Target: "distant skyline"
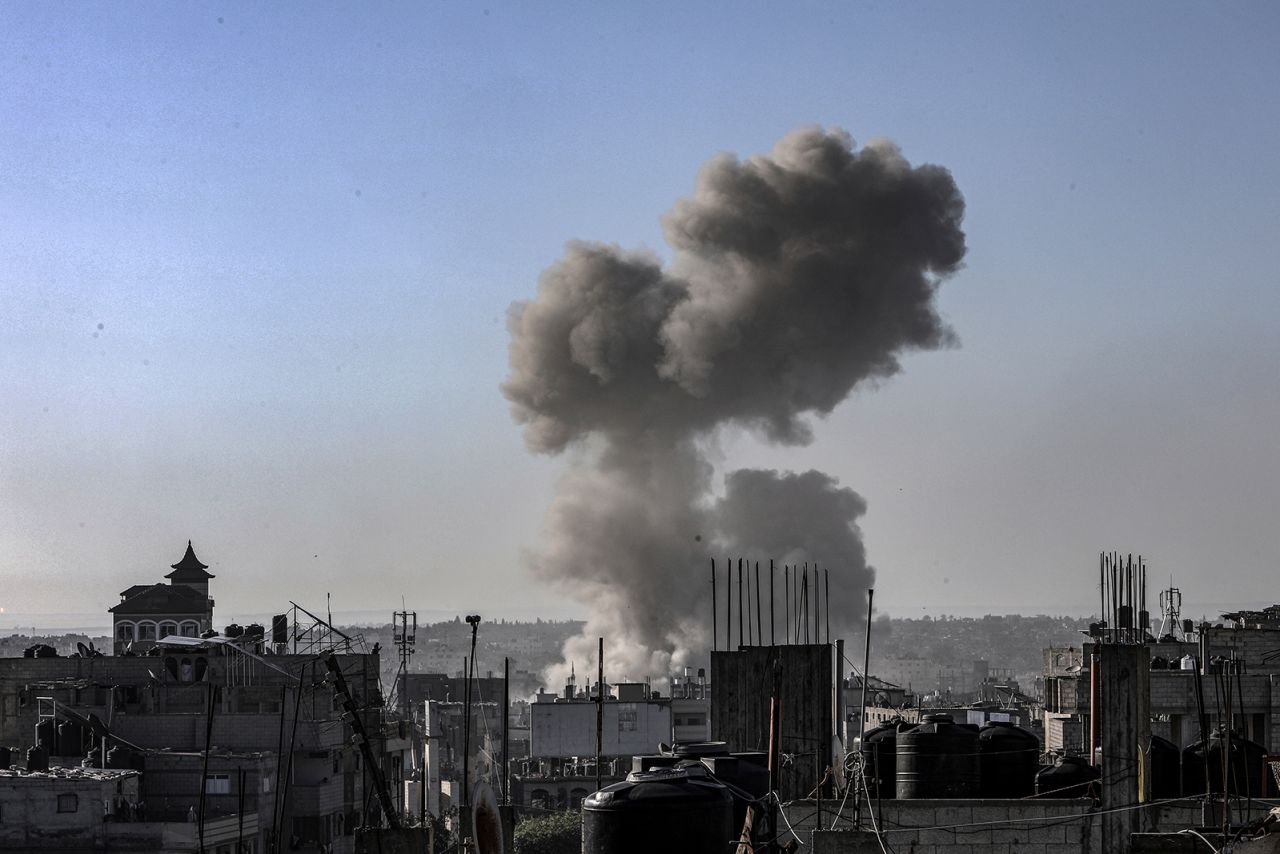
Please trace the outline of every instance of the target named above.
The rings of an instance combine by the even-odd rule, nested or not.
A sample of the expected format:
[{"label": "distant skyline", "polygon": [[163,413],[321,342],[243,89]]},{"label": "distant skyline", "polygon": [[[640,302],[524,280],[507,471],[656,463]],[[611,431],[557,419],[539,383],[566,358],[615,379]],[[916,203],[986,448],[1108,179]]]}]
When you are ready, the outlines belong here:
[{"label": "distant skyline", "polygon": [[323,605],[326,591],[342,611],[418,611],[584,613],[567,592],[542,585],[526,571],[521,551],[536,545],[562,460],[529,455],[498,387],[508,374],[507,306],[534,294],[539,274],[578,237],[669,255],[658,221],[716,151],[752,156],[803,124],[846,127],[858,142],[889,136],[910,161],[949,168],[967,202],[965,267],[940,290],[940,309],[960,340],[958,348],[907,356],[902,374],[819,421],[809,447],[772,447],[739,430],[721,434],[716,465],[827,471],[868,501],[862,529],[880,606],[889,614],[1086,613],[1095,605],[1097,552],[1112,548],[1146,555],[1154,590],[1173,578],[1191,615],[1271,603],[1280,535],[1273,518],[1280,503],[1280,289],[1271,246],[1280,230],[1280,121],[1275,4],[745,4],[648,4],[642,7],[390,4],[375,13],[339,6],[26,3],[0,5],[0,506],[0,631],[18,614],[104,614],[128,585],[159,582],[190,538],[212,573],[218,618]]}]

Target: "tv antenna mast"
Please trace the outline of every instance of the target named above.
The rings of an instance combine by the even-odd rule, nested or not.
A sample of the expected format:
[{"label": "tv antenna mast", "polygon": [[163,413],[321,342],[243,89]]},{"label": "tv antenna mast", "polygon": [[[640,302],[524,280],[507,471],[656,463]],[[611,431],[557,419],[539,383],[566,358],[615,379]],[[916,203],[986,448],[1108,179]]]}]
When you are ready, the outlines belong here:
[{"label": "tv antenna mast", "polygon": [[407,687],[407,678],[409,671],[409,662],[415,650],[417,621],[416,611],[403,610],[393,613],[393,640],[399,651],[400,662],[397,683],[404,715],[407,720],[410,716],[410,699]]},{"label": "tv antenna mast", "polygon": [[1174,632],[1181,636],[1183,632],[1180,619],[1180,612],[1182,600],[1180,589],[1172,586],[1171,580],[1171,586],[1167,589],[1160,592],[1159,601],[1162,613],[1162,621],[1159,636],[1163,637]]}]

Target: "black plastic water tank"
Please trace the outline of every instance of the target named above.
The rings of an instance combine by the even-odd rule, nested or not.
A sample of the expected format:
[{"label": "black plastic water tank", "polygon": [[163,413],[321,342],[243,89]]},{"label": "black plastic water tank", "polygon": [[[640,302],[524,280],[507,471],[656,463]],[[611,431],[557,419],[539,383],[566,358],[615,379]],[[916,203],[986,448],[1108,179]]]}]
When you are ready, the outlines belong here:
[{"label": "black plastic water tank", "polygon": [[61,721],[57,726],[56,750],[53,755],[62,756],[82,756],[85,751],[85,729],[80,723],[73,721]]},{"label": "black plastic water tank", "polygon": [[124,769],[133,768],[136,763],[135,752],[130,749],[117,745],[110,748],[107,753],[107,760],[106,764],[108,768],[117,769]]},{"label": "black plastic water tank", "polygon": [[625,781],[611,785],[590,795],[583,803],[583,854],[651,854],[656,851],[695,854],[728,851],[735,836],[733,826],[733,801],[727,789],[702,769],[695,766],[629,774]]},{"label": "black plastic water tank", "polygon": [[42,747],[48,752],[52,752],[56,749],[57,729],[57,725],[54,719],[47,718],[38,722],[36,726],[36,746]]},{"label": "black plastic water tank", "polygon": [[1182,751],[1182,794],[1187,795],[1202,794],[1206,792],[1219,793],[1223,792],[1223,774],[1225,761],[1229,778],[1228,793],[1262,798],[1266,781],[1262,758],[1268,754],[1264,747],[1231,732],[1229,758],[1227,758],[1226,741],[1222,727],[1211,733],[1207,746],[1203,741],[1190,745]]},{"label": "black plastic water tank", "polygon": [[1040,750],[1040,741],[1034,734],[1011,723],[991,721],[979,732],[980,775],[982,796],[986,798],[1022,798],[1034,795]]},{"label": "black plastic water tank", "polygon": [[898,735],[911,729],[916,725],[899,720],[885,723],[864,733],[860,751],[865,769],[867,787],[871,797],[881,799],[891,799],[896,797],[896,748]]},{"label": "black plastic water tank", "polygon": [[241,637],[244,633],[244,628],[238,624],[234,623],[226,625],[223,634],[229,638],[236,638]]},{"label": "black plastic water tank", "polygon": [[49,754],[46,748],[37,745],[29,748],[26,753],[26,770],[31,771],[48,771],[49,767]]},{"label": "black plastic water tank", "polygon": [[632,757],[632,772],[646,772],[655,768],[672,767],[683,759],[669,754],[651,754],[649,755],[637,755]]},{"label": "black plastic water tank", "polygon": [[909,731],[899,734],[896,740],[896,794],[899,799],[942,798],[966,798],[979,796],[979,735],[970,728],[956,724],[950,715],[927,715],[923,723]]},{"label": "black plastic water tank", "polygon": [[727,742],[721,741],[706,741],[702,742],[689,742],[676,744],[669,752],[673,755],[681,757],[694,759],[712,756],[726,756],[730,753]]},{"label": "black plastic water tank", "polygon": [[1152,797],[1156,799],[1178,798],[1180,793],[1180,750],[1173,742],[1158,736],[1152,736],[1150,752],[1150,769]]},{"label": "black plastic water tank", "polygon": [[1036,775],[1036,796],[1043,798],[1076,798],[1091,797],[1094,788],[1093,783],[1100,779],[1100,773],[1085,759],[1080,757],[1062,756],[1053,765],[1042,768]]}]

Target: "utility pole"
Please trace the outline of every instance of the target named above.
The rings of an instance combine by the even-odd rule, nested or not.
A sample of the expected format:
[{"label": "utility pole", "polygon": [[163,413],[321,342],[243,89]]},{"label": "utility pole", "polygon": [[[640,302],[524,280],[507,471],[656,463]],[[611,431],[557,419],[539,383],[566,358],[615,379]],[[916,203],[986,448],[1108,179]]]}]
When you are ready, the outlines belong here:
[{"label": "utility pole", "polygon": [[597,714],[596,739],[596,790],[599,791],[602,787],[602,772],[601,765],[604,698],[603,667],[603,650],[604,638],[600,636],[598,650]]},{"label": "utility pole", "polygon": [[400,662],[399,671],[400,675],[399,690],[403,716],[409,720],[411,712],[407,682],[410,660],[415,650],[416,638],[416,611],[403,611],[393,612],[393,640],[399,651]]},{"label": "utility pole", "polygon": [[462,792],[460,815],[462,825],[463,851],[471,851],[469,836],[470,824],[469,776],[472,691],[472,673],[475,669],[475,652],[478,627],[481,620],[480,615],[468,615],[465,620],[471,627],[471,655],[466,666],[465,683],[464,740]]},{"label": "utility pole", "polygon": [[[864,645],[864,665],[861,677],[861,693],[858,732],[858,741],[860,777],[858,783],[868,800],[868,807],[870,810],[870,793],[865,784],[865,769],[861,765],[866,756],[863,746],[866,730],[866,701],[869,678],[869,663],[873,609],[874,589],[869,588],[867,594],[867,616]],[[860,829],[861,805],[861,796],[854,800],[854,827]],[[843,662],[840,662],[839,669],[843,669]]]}]

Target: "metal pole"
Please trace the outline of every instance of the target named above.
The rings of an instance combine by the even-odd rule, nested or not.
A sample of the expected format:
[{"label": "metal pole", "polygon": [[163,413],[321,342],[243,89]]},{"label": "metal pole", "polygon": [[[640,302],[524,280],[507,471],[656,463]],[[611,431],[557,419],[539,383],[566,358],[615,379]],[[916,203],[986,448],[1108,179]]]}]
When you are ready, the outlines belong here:
[{"label": "metal pole", "polygon": [[789,565],[784,565],[784,640],[787,644],[791,644],[791,616],[790,591],[791,585]]},{"label": "metal pole", "polygon": [[[863,739],[865,735],[866,705],[867,690],[869,679],[869,659],[873,608],[874,588],[868,588],[868,606],[864,645],[864,667],[861,676],[862,687],[860,704],[858,750],[861,758],[865,756],[863,749]],[[855,828],[860,828],[861,798],[855,799]],[[864,771],[862,779],[866,780]]]},{"label": "metal pole", "polygon": [[509,771],[510,767],[509,758],[509,657],[504,657],[503,710],[502,748],[503,768],[501,777],[503,805],[509,805]]},{"label": "metal pole", "polygon": [[202,775],[200,783],[198,818],[199,823],[198,832],[198,850],[200,854],[204,854],[205,798],[208,782],[208,770],[212,736],[213,718],[218,688],[217,684],[211,684],[209,688],[207,708],[206,733],[206,741],[202,766]]},{"label": "metal pole", "polygon": [[776,645],[775,622],[775,600],[774,581],[775,571],[774,562],[771,558],[769,567],[770,589],[770,615],[771,635],[770,646]]},{"label": "metal pole", "polygon": [[829,576],[829,569],[824,569],[824,610],[825,632],[825,642],[830,643],[830,626],[829,609],[830,599]]},{"label": "metal pole", "polygon": [[604,697],[603,678],[603,637],[599,637],[598,645],[598,672],[597,695],[596,750],[595,762],[596,766],[596,790],[599,791],[602,787],[602,770],[601,765]]},{"label": "metal pole", "polygon": [[815,562],[814,571],[814,613],[812,642],[816,644],[821,640],[821,630],[822,600],[821,589],[819,584],[820,572]]},{"label": "metal pole", "polygon": [[804,633],[804,643],[808,645],[811,641],[809,615],[809,604],[808,565],[806,561],[803,570],[802,599],[803,603]]},{"label": "metal pole", "polygon": [[739,622],[738,626],[739,630],[739,647],[743,646],[743,617],[744,613],[743,604],[743,595],[742,582],[743,574],[742,559],[738,558],[738,593],[739,615]]},{"label": "metal pole", "polygon": [[[469,657],[464,657],[463,675],[464,683],[464,733],[463,768],[460,804],[460,816],[464,816],[467,803],[469,770],[469,740],[470,718],[470,661]],[[465,826],[459,836],[463,836],[465,832]]]},{"label": "metal pole", "polygon": [[244,813],[245,795],[246,773],[243,769],[238,767],[237,772],[238,794],[238,828],[237,837],[236,854],[242,854],[243,848],[244,824]]},{"label": "metal pole", "polygon": [[469,761],[473,681],[472,674],[475,669],[475,652],[478,628],[481,617],[477,615],[468,615],[466,620],[472,627],[471,646],[471,654],[466,667],[466,679],[465,684],[466,704],[464,720],[464,745],[462,795],[463,836],[467,836],[470,803],[469,796]]},{"label": "metal pole", "polygon": [[712,651],[718,649],[718,604],[716,586],[716,563],[714,557],[711,560],[711,581],[712,603],[713,618],[712,622],[713,628],[713,638]]},{"label": "metal pole", "polygon": [[755,565],[755,643],[764,644],[764,636],[760,619],[760,562],[756,560]]},{"label": "metal pole", "polygon": [[732,586],[733,578],[733,565],[732,558],[727,558],[726,563],[726,646],[732,650],[732,618],[733,590]]}]

